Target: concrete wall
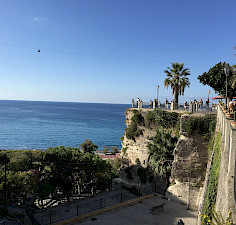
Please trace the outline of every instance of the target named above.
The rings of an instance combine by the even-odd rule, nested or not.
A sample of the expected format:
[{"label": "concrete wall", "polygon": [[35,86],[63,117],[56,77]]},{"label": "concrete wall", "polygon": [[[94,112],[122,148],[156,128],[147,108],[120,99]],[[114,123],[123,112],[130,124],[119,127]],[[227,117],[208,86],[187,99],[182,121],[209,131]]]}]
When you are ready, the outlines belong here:
[{"label": "concrete wall", "polygon": [[234,224],[236,224],[236,219],[235,196],[235,168],[236,170],[235,163],[236,157],[235,153],[236,149],[236,130],[232,128],[230,124],[233,120],[228,119],[218,105],[217,123],[218,121],[219,128],[222,133],[221,154],[221,161],[219,179],[217,194],[216,207],[216,211],[220,212],[224,218],[227,218],[229,210],[230,212],[231,210]]},{"label": "concrete wall", "polygon": [[[231,120],[226,117],[222,109],[218,105],[217,116],[217,126],[218,130],[222,133],[221,146],[221,160],[219,176],[216,204],[216,211],[222,214],[223,218],[227,219],[228,215],[228,211],[232,212],[233,224],[236,224],[236,219],[235,196],[236,183],[235,179],[236,167],[235,168],[236,153],[235,155],[236,149],[236,130],[230,124]],[[204,186],[207,190],[208,181],[207,176],[209,176],[209,169],[208,167]],[[204,201],[205,196],[202,196],[202,201],[199,207],[199,215],[201,212]],[[211,165],[211,159],[207,166],[210,167]],[[200,215],[199,217],[198,224],[200,224]]]}]

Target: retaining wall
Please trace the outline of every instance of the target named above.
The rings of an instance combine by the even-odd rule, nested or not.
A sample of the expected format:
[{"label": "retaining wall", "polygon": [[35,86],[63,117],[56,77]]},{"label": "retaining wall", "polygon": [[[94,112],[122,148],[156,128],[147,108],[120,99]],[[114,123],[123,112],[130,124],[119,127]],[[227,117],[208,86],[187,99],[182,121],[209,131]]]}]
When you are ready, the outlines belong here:
[{"label": "retaining wall", "polygon": [[221,153],[221,162],[219,176],[216,205],[216,211],[220,212],[224,218],[227,218],[229,211],[232,212],[233,224],[236,224],[236,219],[235,196],[235,177],[236,169],[235,165],[236,157],[235,150],[236,152],[236,131],[230,124],[233,120],[226,117],[221,108],[218,105],[217,119],[218,125],[220,130],[222,134]]},{"label": "retaining wall", "polygon": [[[236,167],[235,163],[236,159],[236,130],[229,123],[234,120],[226,117],[222,109],[218,105],[217,116],[217,126],[218,130],[222,133],[221,146],[221,159],[219,175],[219,179],[217,193],[216,205],[215,209],[217,212],[222,214],[223,218],[228,218],[228,212],[232,212],[233,225],[236,225],[235,191],[236,187],[235,175],[236,173]],[[199,214],[201,214],[202,207],[203,205],[204,197],[203,195],[203,200],[199,207]],[[206,179],[204,185],[207,189],[208,183],[208,179]],[[200,215],[199,217],[198,224],[200,224]],[[207,165],[211,166],[211,162]]]}]

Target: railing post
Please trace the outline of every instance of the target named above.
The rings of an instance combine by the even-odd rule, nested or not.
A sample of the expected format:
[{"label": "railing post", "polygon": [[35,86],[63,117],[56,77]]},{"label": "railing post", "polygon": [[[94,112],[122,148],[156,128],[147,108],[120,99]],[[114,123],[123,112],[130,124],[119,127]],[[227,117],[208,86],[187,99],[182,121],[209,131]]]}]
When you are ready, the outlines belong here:
[{"label": "railing post", "polygon": [[171,110],[174,110],[174,102],[172,100],[171,105]]},{"label": "railing post", "polygon": [[122,204],[123,198],[122,193],[121,192],[120,201]]},{"label": "railing post", "polygon": [[193,103],[190,103],[189,106],[189,113],[192,114],[193,112]]}]

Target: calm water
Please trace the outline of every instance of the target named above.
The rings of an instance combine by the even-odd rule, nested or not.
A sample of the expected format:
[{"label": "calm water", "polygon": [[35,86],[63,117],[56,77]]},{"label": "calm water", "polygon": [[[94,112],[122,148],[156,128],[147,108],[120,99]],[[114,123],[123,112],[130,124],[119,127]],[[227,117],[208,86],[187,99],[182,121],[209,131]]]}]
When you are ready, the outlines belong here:
[{"label": "calm water", "polygon": [[80,103],[50,102],[24,101],[10,101],[0,100],[0,149],[46,149],[49,147],[62,146],[79,147],[87,138],[91,140],[99,146],[99,150],[103,150],[105,146],[116,146],[121,147],[121,143],[120,139],[124,133],[125,125],[125,117],[124,112],[131,105],[117,104]]}]

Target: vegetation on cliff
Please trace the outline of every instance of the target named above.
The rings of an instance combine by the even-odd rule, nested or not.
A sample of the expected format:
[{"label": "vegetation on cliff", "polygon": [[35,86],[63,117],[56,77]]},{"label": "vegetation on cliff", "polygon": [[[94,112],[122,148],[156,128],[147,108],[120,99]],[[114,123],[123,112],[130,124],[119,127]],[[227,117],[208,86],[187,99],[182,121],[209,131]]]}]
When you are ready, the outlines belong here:
[{"label": "vegetation on cliff", "polygon": [[178,139],[172,135],[172,131],[170,130],[166,130],[162,129],[158,129],[155,136],[151,138],[150,137],[150,141],[147,146],[149,150],[150,156],[150,166],[152,169],[154,171],[162,177],[166,177],[166,182],[167,188],[169,185],[169,178],[171,174],[171,172],[172,162],[174,158],[173,153],[175,147]]},{"label": "vegetation on cliff", "polygon": [[135,138],[141,135],[142,135],[142,127],[150,129],[165,128],[165,129],[170,128],[175,128],[178,123],[179,118],[179,114],[174,112],[168,112],[164,110],[158,109],[156,109],[148,112],[144,114],[137,110],[133,110],[133,115],[131,119],[131,123],[126,129],[126,137],[129,139],[135,140]]},{"label": "vegetation on cliff", "polygon": [[217,191],[219,174],[220,165],[221,155],[221,133],[218,133],[215,140],[215,148],[213,160],[212,165],[210,171],[210,175],[207,193],[204,204],[203,213],[201,214],[206,215],[202,217],[202,224],[209,224],[208,220],[212,220],[212,219],[214,215],[216,199],[217,195]]},{"label": "vegetation on cliff", "polygon": [[188,135],[193,135],[195,134],[200,135],[208,140],[210,139],[211,135],[213,135],[215,131],[216,124],[216,120],[215,116],[211,115],[206,115],[203,117],[193,117],[188,120],[185,125],[185,131],[186,131]]},{"label": "vegetation on cliff", "polygon": [[[180,114],[159,109],[148,111],[132,110],[133,114],[131,118],[131,122],[128,126],[125,134],[127,138],[136,141],[136,138],[141,135],[145,129],[149,129],[157,132],[153,137],[149,137],[147,146],[150,156],[146,169],[137,171],[137,177],[138,175],[142,184],[146,183],[147,177],[147,170],[153,177],[153,173],[161,177],[166,179],[166,185],[169,186],[169,179],[171,172],[171,167],[174,156],[173,155],[173,151],[177,142],[178,138],[176,136],[179,132],[179,122]],[[132,179],[131,172],[131,168],[126,168],[125,172],[128,180]],[[136,157],[135,164],[141,166],[140,160]],[[124,148],[122,151],[125,156],[127,148]]]}]

